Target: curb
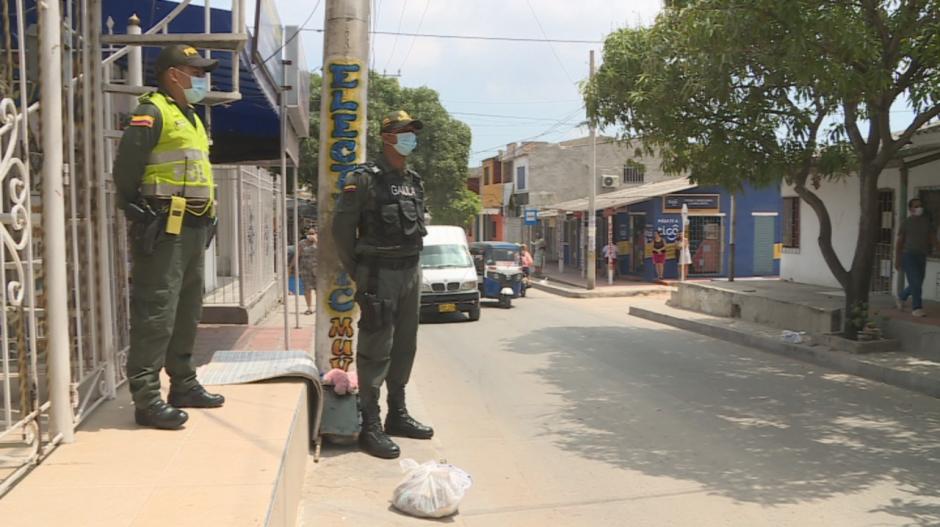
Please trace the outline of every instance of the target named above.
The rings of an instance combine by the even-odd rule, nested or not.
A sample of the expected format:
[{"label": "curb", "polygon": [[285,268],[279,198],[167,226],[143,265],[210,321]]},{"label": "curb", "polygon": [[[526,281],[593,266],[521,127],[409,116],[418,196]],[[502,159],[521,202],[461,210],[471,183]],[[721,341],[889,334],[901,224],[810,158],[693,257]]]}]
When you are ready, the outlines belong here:
[{"label": "curb", "polygon": [[698,321],[685,319],[652,310],[631,306],[629,310],[630,315],[719,339],[829,368],[838,371],[933,397],[940,398],[940,381],[924,375],[893,369],[869,362],[848,353],[821,349],[804,345],[787,343],[775,339],[748,333],[725,326],[715,325]]},{"label": "curb", "polygon": [[536,282],[532,282],[529,287],[565,297],[570,298],[602,298],[625,297],[644,296],[652,294],[670,292],[671,289],[656,288],[640,289],[628,291],[612,291],[596,290],[590,291],[546,284],[540,284]]}]

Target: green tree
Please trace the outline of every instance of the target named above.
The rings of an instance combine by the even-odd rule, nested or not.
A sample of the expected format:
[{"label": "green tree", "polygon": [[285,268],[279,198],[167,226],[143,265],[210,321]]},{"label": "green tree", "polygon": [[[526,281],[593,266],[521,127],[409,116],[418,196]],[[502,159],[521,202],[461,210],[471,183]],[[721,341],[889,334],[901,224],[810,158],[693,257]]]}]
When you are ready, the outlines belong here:
[{"label": "green tree", "polygon": [[[695,180],[736,189],[746,182],[762,185],[783,180],[795,186],[797,194],[813,209],[820,222],[819,246],[827,265],[846,293],[846,314],[867,303],[880,219],[877,209],[879,175],[920,128],[940,113],[940,5],[937,0],[787,0],[695,0],[671,3],[650,28],[624,29],[610,35],[604,45],[604,62],[593,82],[584,87],[590,114],[600,123],[623,126],[626,135],[641,135],[648,148],[661,150],[664,169],[672,173],[688,171]],[[823,179],[858,177],[860,210],[855,253],[847,268],[833,250],[830,212],[815,191]],[[903,123],[891,120],[893,104],[908,102],[915,116]],[[845,333],[852,337],[862,328],[846,315]]]},{"label": "green tree", "polygon": [[[424,128],[419,135],[419,146],[409,158],[409,167],[417,171],[424,180],[429,210],[435,224],[468,225],[481,209],[479,198],[466,189],[471,139],[471,129],[464,123],[451,117],[440,102],[437,92],[427,87],[413,88],[402,88],[396,79],[388,78],[372,73],[370,77],[367,114],[368,120],[367,160],[376,160],[381,156],[382,148],[379,131],[383,117],[390,111],[403,109],[424,123]],[[300,172],[301,181],[307,188],[316,189],[319,162],[319,102],[322,78],[314,74],[311,86],[311,123],[310,136],[302,143],[302,166]]]}]

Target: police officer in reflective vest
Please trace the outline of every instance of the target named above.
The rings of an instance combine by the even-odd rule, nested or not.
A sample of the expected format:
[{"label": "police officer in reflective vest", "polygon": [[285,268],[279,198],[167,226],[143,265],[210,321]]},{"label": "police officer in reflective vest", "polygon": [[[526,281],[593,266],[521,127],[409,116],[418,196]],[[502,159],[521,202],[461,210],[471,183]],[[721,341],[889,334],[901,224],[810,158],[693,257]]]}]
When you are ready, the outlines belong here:
[{"label": "police officer in reflective vest", "polygon": [[[389,435],[429,440],[433,435],[433,429],[418,422],[409,415],[405,402],[405,388],[410,376],[416,350],[421,280],[419,260],[423,237],[426,233],[423,183],[418,174],[406,167],[407,159],[417,145],[416,133],[422,129],[422,121],[412,119],[404,110],[390,113],[383,121],[381,131],[384,155],[376,164],[368,163],[347,174],[336,209],[332,231],[342,265],[356,281],[356,298],[361,310],[358,339],[357,365],[363,426],[359,438],[361,450],[381,458],[397,458],[401,452]],[[387,387],[388,412],[383,430],[380,418],[379,397],[383,381]]]},{"label": "police officer in reflective vest", "polygon": [[[139,425],[167,429],[180,429],[188,419],[185,407],[203,408],[220,407],[224,402],[223,396],[208,393],[197,381],[192,359],[193,346],[202,306],[204,254],[214,232],[215,220],[214,184],[209,156],[209,138],[192,105],[203,101],[208,91],[206,74],[218,66],[218,62],[204,58],[190,45],[172,45],[163,49],[157,58],[155,70],[160,90],[141,97],[121,140],[113,172],[120,204],[131,223],[133,267],[132,273],[130,347],[127,363],[128,380],[135,407],[135,420]],[[170,378],[168,403],[161,399],[159,375],[164,368]]]}]

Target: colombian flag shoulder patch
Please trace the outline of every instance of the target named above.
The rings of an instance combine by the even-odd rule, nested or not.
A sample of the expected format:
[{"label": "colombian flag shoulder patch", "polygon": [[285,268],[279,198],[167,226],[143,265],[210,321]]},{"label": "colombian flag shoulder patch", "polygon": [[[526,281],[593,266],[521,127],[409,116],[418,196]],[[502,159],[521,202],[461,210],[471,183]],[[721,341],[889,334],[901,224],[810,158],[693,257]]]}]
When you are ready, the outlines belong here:
[{"label": "colombian flag shoulder patch", "polygon": [[357,185],[354,183],[348,183],[343,186],[343,192],[355,192],[357,189]]},{"label": "colombian flag shoulder patch", "polygon": [[154,126],[155,121],[155,117],[147,115],[132,115],[129,125],[132,126],[139,126],[151,128]]}]

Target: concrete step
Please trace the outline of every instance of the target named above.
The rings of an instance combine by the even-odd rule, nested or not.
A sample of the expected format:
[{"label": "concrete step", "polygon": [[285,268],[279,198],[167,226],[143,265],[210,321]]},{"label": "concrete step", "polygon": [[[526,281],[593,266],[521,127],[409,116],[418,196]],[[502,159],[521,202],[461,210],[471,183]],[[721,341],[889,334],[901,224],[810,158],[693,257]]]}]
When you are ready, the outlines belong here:
[{"label": "concrete step", "polygon": [[211,387],[227,397],[223,409],[189,409],[188,425],[178,432],[140,428],[133,422],[133,409],[127,388],[121,390],[118,398],[104,404],[80,427],[74,443],[61,445],[0,501],[0,516],[4,527],[47,525],[67,525],[76,527],[143,526],[270,526],[285,527],[295,525],[309,452],[308,400],[306,384],[300,380]]},{"label": "concrete step", "polygon": [[866,379],[887,384],[940,399],[940,362],[928,361],[900,353],[875,353],[860,355],[830,349],[822,345],[784,343],[778,329],[738,320],[712,316],[667,306],[630,306],[630,315],[737,344],[807,362]]},{"label": "concrete step", "polygon": [[672,296],[670,306],[716,316],[737,319],[757,323],[784,330],[803,331],[814,334],[823,334],[840,332],[842,324],[842,301],[824,296],[814,291],[802,292],[797,284],[786,284],[788,295],[773,296],[761,291],[759,282],[736,282],[732,284],[717,282],[680,282]]}]

